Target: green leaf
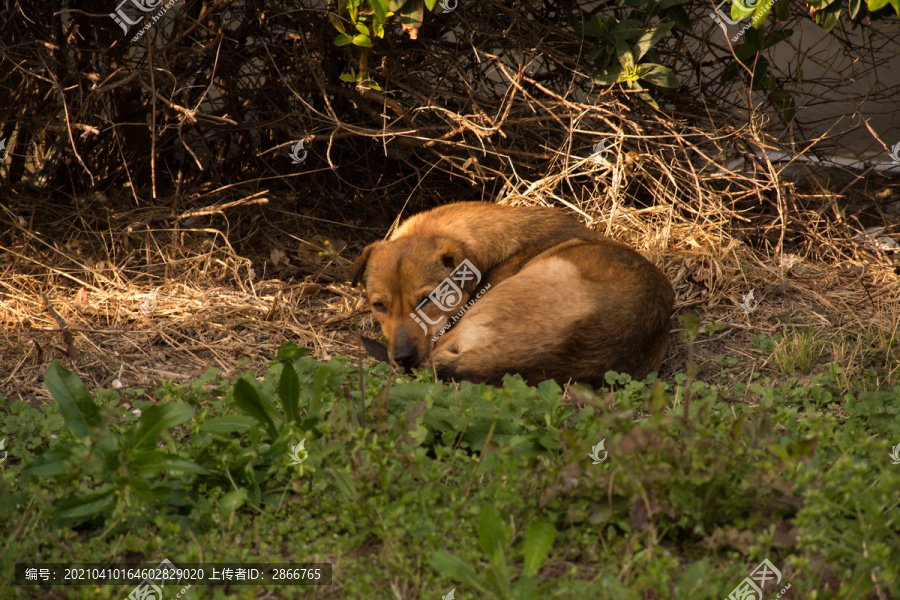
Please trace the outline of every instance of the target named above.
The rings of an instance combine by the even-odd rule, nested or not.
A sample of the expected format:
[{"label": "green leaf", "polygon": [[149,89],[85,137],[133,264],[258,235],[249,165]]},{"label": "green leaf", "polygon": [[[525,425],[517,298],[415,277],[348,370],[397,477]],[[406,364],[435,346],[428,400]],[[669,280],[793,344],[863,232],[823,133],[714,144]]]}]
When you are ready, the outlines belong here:
[{"label": "green leaf", "polygon": [[81,519],[106,512],[116,499],[116,488],[111,484],[107,484],[87,494],[78,497],[62,499],[54,503],[58,519]]},{"label": "green leaf", "polygon": [[294,366],[289,362],[284,364],[279,383],[279,396],[284,407],[288,422],[299,423],[299,412],[298,407],[300,392],[300,382]]},{"label": "green leaf", "polygon": [[453,580],[466,584],[479,594],[484,596],[489,592],[485,584],[477,575],[474,569],[461,559],[454,555],[443,551],[438,551],[431,555],[429,562],[434,569],[443,575]]},{"label": "green leaf", "polygon": [[342,21],[339,16],[334,13],[328,13],[328,18],[331,23],[339,32],[344,33],[346,32]]},{"label": "green leaf", "polygon": [[511,578],[505,552],[501,547],[493,555],[490,562],[490,567],[486,573],[486,579],[488,586],[499,592],[498,596],[502,598],[510,598],[511,590]]},{"label": "green leaf", "polygon": [[389,0],[388,5],[390,11],[395,13],[399,11],[407,2],[410,2],[414,0]]},{"label": "green leaf", "polygon": [[819,24],[822,29],[827,32],[831,31],[836,25],[842,9],[842,0],[836,0],[828,5],[824,10],[816,12],[815,17],[816,24]]},{"label": "green leaf", "polygon": [[530,524],[526,534],[524,553],[524,568],[523,573],[527,576],[532,576],[537,574],[540,566],[546,557],[554,542],[556,531],[553,525],[544,519],[537,519]]},{"label": "green leaf", "polygon": [[261,424],[265,426],[273,438],[277,435],[276,429],[274,423],[266,410],[255,386],[243,378],[239,378],[236,382],[234,387],[233,394],[236,405],[245,413],[254,418]]},{"label": "green leaf", "polygon": [[513,596],[518,600],[538,600],[538,590],[533,577],[523,576],[516,583],[513,588]]},{"label": "green leaf", "polygon": [[242,434],[253,428],[257,422],[254,418],[246,416],[236,415],[227,415],[220,417],[212,418],[200,425],[199,430],[206,433],[225,434],[233,433]]},{"label": "green leaf", "polygon": [[641,92],[637,94],[639,98],[648,104],[655,109],[659,109],[658,103],[655,100],[651,95],[645,92]]},{"label": "green leaf", "polygon": [[329,467],[323,470],[333,478],[338,489],[349,499],[354,501],[358,499],[358,493],[352,478],[345,473]]},{"label": "green leaf", "polygon": [[764,0],[758,3],[751,20],[751,24],[754,29],[758,29],[771,12],[773,4],[770,0]]},{"label": "green leaf", "polygon": [[173,402],[172,403],[150,406],[143,410],[140,418],[135,427],[128,432],[126,447],[137,450],[155,450],[160,433],[165,430],[190,420],[194,413],[194,408],[186,404]]},{"label": "green leaf", "polygon": [[620,37],[616,39],[616,53],[620,64],[626,71],[634,67],[635,63],[633,52],[630,46],[623,38]]},{"label": "green leaf", "polygon": [[862,0],[849,0],[849,15],[852,20],[856,20],[862,7]]},{"label": "green leaf", "polygon": [[23,472],[29,474],[40,477],[56,477],[75,474],[78,470],[69,462],[72,457],[69,448],[61,448],[45,453],[30,462],[24,467]]},{"label": "green leaf", "polygon": [[663,12],[672,7],[680,5],[689,1],[687,0],[662,0],[654,6],[652,10],[652,14],[658,14]]},{"label": "green leaf", "polygon": [[357,30],[360,34],[368,36],[370,32],[368,27],[363,23],[355,23],[355,26]]},{"label": "green leaf", "polygon": [[[756,42],[754,40],[754,36],[745,36],[744,42],[735,49],[735,55],[739,61],[745,64],[749,64],[748,59],[757,55],[760,49]],[[755,30],[748,30],[747,33],[755,32]]]},{"label": "green leaf", "polygon": [[761,89],[767,79],[768,61],[760,55],[752,66],[752,76],[751,85],[752,89]]},{"label": "green leaf", "polygon": [[317,417],[321,414],[321,399],[323,390],[329,387],[335,387],[340,385],[343,381],[345,376],[342,365],[334,361],[330,361],[317,367],[314,377],[312,392],[309,411],[310,416]]},{"label": "green leaf", "polygon": [[129,462],[129,466],[141,471],[141,475],[146,478],[151,478],[157,476],[163,471],[170,473],[174,471],[189,474],[202,474],[207,473],[205,469],[199,465],[191,461],[178,456],[159,451],[152,451],[139,453]]},{"label": "green leaf", "polygon": [[387,14],[389,11],[388,3],[387,0],[368,0],[369,4],[372,8],[374,13],[377,20],[383,23],[387,18]]},{"label": "green leaf", "polygon": [[311,350],[307,348],[299,346],[292,342],[288,342],[280,346],[277,354],[275,360],[281,362],[285,362],[294,360],[310,354]]},{"label": "green leaf", "polygon": [[121,489],[126,487],[130,488],[136,497],[146,501],[155,501],[164,498],[172,493],[172,488],[166,485],[153,485],[143,479],[122,476],[114,478],[116,485]]},{"label": "green leaf", "polygon": [[650,83],[664,87],[671,88],[677,88],[679,84],[678,80],[673,71],[667,67],[661,65],[650,63],[642,63],[640,66],[640,78]]},{"label": "green leaf", "polygon": [[754,12],[759,4],[763,2],[767,2],[769,0],[732,0],[731,13],[732,20],[739,20]]},{"label": "green leaf", "polygon": [[506,544],[506,528],[498,512],[494,506],[489,504],[483,509],[479,518],[478,528],[479,542],[480,547],[487,555],[491,556]]},{"label": "green leaf", "polygon": [[222,497],[218,504],[218,510],[220,514],[225,517],[229,517],[232,513],[237,511],[247,500],[247,490],[242,488],[229,492]]},{"label": "green leaf", "polygon": [[434,11],[436,5],[438,0],[425,0],[425,4],[426,8],[430,11]]},{"label": "green leaf", "polygon": [[55,358],[48,368],[45,383],[52,396],[58,404],[67,429],[77,438],[87,437],[90,429],[103,427],[102,416],[99,408],[94,402],[89,391],[77,376],[61,365]]},{"label": "green leaf", "polygon": [[248,462],[244,467],[244,481],[248,482],[247,497],[248,501],[253,505],[259,507],[261,500],[261,491],[256,472],[254,469],[253,464]]},{"label": "green leaf", "polygon": [[675,23],[667,22],[656,26],[642,34],[634,44],[634,48],[637,54],[636,59],[638,61],[661,39],[674,27]]},{"label": "green leaf", "polygon": [[665,10],[664,15],[676,23],[676,26],[685,31],[691,31],[693,24],[686,11],[680,6],[675,6]]},{"label": "green leaf", "polygon": [[617,43],[620,39],[624,41],[638,37],[644,33],[646,28],[643,22],[632,19],[626,19],[609,27],[609,34]]},{"label": "green leaf", "polygon": [[408,0],[404,5],[400,12],[400,19],[402,27],[404,31],[411,30],[418,30],[422,25],[424,17],[424,5],[422,0]]},{"label": "green leaf", "polygon": [[752,52],[754,54],[758,52],[762,49],[763,39],[762,33],[757,30],[752,28],[745,31],[745,43]]},{"label": "green leaf", "polygon": [[364,47],[369,47],[373,44],[371,38],[367,35],[360,34],[353,37],[352,39],[352,43],[357,46]]},{"label": "green leaf", "polygon": [[353,39],[346,34],[342,33],[335,37],[333,43],[337,46],[343,46],[347,45],[351,43]]}]

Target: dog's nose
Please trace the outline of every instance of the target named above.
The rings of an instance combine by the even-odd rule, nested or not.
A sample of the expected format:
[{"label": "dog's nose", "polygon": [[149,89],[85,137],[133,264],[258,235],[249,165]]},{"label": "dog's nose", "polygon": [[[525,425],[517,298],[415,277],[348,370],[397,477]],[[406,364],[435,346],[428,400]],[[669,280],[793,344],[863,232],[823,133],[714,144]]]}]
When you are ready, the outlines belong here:
[{"label": "dog's nose", "polygon": [[417,349],[411,345],[406,345],[397,349],[394,354],[394,361],[400,366],[407,370],[416,365],[417,357]]}]

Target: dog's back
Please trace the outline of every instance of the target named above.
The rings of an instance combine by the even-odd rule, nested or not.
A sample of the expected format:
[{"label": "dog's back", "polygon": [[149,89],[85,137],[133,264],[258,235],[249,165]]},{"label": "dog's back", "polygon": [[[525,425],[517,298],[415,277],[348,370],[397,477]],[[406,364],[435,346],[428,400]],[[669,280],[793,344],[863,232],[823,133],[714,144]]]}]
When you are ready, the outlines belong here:
[{"label": "dog's back", "polygon": [[395,240],[406,237],[440,237],[453,239],[461,243],[465,249],[465,254],[488,270],[511,261],[505,270],[514,272],[526,262],[543,251],[572,239],[588,239],[613,241],[586,227],[563,211],[556,208],[521,206],[516,207],[484,202],[459,202],[442,206],[410,217],[395,232],[390,239]]}]

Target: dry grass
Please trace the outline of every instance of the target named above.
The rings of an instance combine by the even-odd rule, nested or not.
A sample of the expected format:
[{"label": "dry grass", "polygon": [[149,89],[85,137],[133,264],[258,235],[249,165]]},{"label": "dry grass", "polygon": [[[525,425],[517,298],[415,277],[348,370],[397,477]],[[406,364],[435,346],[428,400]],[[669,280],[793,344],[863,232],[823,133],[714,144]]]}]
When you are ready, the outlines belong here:
[{"label": "dry grass", "polygon": [[[7,398],[41,402],[49,398],[41,383],[49,360],[58,358],[78,372],[89,386],[149,388],[166,379],[182,382],[214,367],[227,374],[245,368],[262,369],[288,339],[312,348],[317,358],[362,354],[356,332],[374,333],[373,321],[348,283],[349,265],[360,247],[388,230],[387,210],[372,208],[369,214],[334,204],[294,213],[294,199],[264,192],[238,200],[222,192],[214,203],[198,192],[187,211],[175,216],[159,208],[138,209],[105,197],[66,206],[46,199],[22,198],[0,209],[0,329],[0,392]],[[798,214],[785,231],[792,250],[781,254],[751,241],[745,220],[736,228],[725,211],[689,212],[672,205],[645,206],[617,204],[606,197],[571,205],[589,223],[638,248],[663,268],[677,288],[677,313],[697,312],[703,329],[695,349],[699,379],[725,384],[746,380],[762,367],[775,379],[822,369],[827,362],[839,362],[847,377],[858,377],[873,367],[872,387],[897,384],[900,359],[900,256],[864,247],[850,223],[867,223],[865,188],[843,190],[841,218],[829,218],[820,192],[806,194],[786,185]],[[559,190],[563,177],[518,189],[509,185],[503,201],[514,203],[572,204]],[[664,378],[685,368],[686,348],[679,335],[677,315],[672,349],[663,369]],[[785,342],[771,355],[751,347],[754,336],[781,336]],[[749,315],[739,306],[751,288],[759,305]],[[818,357],[805,367],[797,357],[814,342]],[[751,222],[769,218],[762,205],[743,214]],[[898,218],[883,214],[879,217],[897,239]],[[728,372],[722,372],[721,354],[738,360]],[[593,164],[587,168],[603,173],[614,167]]]},{"label": "dry grass", "polygon": [[[41,381],[49,359],[62,358],[92,386],[148,386],[169,378],[180,381],[214,367],[229,373],[242,368],[262,368],[280,344],[290,339],[313,348],[317,357],[360,353],[355,331],[375,333],[372,322],[347,284],[348,266],[361,246],[386,232],[397,216],[456,199],[566,206],[591,225],[638,248],[661,265],[676,286],[678,312],[698,312],[702,326],[725,325],[699,338],[695,351],[700,378],[721,377],[719,354],[740,359],[725,378],[744,379],[763,365],[782,377],[791,370],[750,347],[754,336],[791,335],[793,326],[812,327],[826,360],[839,360],[850,374],[876,368],[878,384],[898,380],[898,254],[869,248],[857,236],[870,226],[897,241],[900,188],[877,173],[805,172],[803,164],[789,166],[799,177],[788,181],[764,153],[775,149],[815,156],[823,139],[797,149],[778,141],[785,124],[743,103],[751,91],[719,77],[733,55],[710,38],[692,40],[716,52],[716,69],[675,35],[660,44],[659,53],[680,75],[693,74],[689,92],[652,89],[661,109],[652,109],[631,91],[593,84],[598,63],[587,56],[595,45],[576,32],[586,17],[578,3],[513,9],[501,2],[484,2],[454,16],[456,44],[428,27],[414,44],[396,31],[368,50],[322,44],[335,35],[325,10],[298,10],[289,3],[236,15],[229,3],[205,8],[202,16],[155,27],[137,44],[124,44],[115,28],[94,28],[89,15],[62,11],[49,20],[12,19],[4,49],[17,70],[5,81],[7,157],[0,170],[7,199],[0,206],[0,390],[8,398],[47,399]],[[345,84],[337,77],[351,68],[368,71],[383,91]],[[677,340],[663,369],[666,376],[685,368],[686,348]],[[297,166],[285,154],[301,139],[309,155]],[[760,304],[748,315],[739,306],[751,288]],[[709,5],[689,5],[691,18],[707,19]],[[878,88],[866,98],[882,98],[893,90]],[[623,6],[609,15],[624,18],[632,9]],[[591,156],[601,141],[607,155]]]}]

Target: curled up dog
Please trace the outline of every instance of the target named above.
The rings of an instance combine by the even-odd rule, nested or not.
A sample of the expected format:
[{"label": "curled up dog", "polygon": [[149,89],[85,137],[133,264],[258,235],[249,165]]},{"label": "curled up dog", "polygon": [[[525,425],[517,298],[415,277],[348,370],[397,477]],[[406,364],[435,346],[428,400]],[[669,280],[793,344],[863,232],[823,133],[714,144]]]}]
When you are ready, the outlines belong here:
[{"label": "curled up dog", "polygon": [[641,378],[659,369],[667,351],[675,290],[658,269],[630,247],[600,235],[558,209],[535,207],[513,207],[483,202],[462,202],[446,205],[408,218],[388,240],[367,246],[353,265],[352,284],[362,283],[373,311],[389,341],[388,354],[392,363],[407,369],[431,363],[441,378],[499,383],[505,373],[519,373],[532,385],[551,378],[562,384],[572,380],[600,386],[609,369]]}]

